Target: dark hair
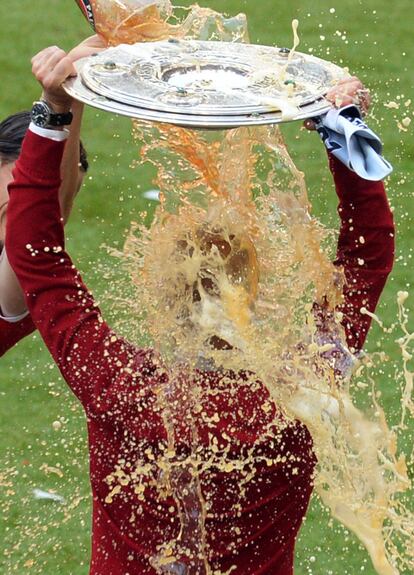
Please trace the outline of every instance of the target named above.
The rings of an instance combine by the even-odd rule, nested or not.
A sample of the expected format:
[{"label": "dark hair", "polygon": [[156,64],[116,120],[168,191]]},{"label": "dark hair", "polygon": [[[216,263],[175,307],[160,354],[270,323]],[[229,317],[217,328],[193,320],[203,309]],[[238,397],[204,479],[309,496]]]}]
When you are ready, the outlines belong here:
[{"label": "dark hair", "polygon": [[[0,123],[0,160],[7,162],[11,162],[16,161],[20,153],[23,140],[31,121],[31,115],[29,111],[24,111],[12,115],[8,117]],[[79,151],[80,157],[79,166],[85,174],[88,171],[89,165],[87,157],[87,153],[81,141]]]},{"label": "dark hair", "polygon": [[85,174],[87,172],[89,168],[89,164],[87,156],[87,152],[81,140],[79,142],[80,146],[79,147],[79,166]]},{"label": "dark hair", "polygon": [[4,161],[14,162],[19,156],[23,140],[31,120],[30,112],[24,111],[12,115],[8,117],[0,123],[0,159]]}]

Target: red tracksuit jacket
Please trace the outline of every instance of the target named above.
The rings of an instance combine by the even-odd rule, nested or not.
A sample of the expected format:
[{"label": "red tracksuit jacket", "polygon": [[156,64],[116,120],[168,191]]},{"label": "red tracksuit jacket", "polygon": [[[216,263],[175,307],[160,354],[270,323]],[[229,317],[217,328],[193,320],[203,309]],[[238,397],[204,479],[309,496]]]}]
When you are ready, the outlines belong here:
[{"label": "red tracksuit jacket", "polygon": [[0,318],[0,357],[6,353],[11,348],[23,338],[33,332],[36,329],[30,316],[26,316],[25,318],[17,322],[11,323]]},{"label": "red tracksuit jacket", "polygon": [[[93,497],[93,518],[91,575],[122,575],[155,574],[148,561],[158,545],[177,535],[179,526],[173,500],[163,500],[149,478],[145,485],[145,499],[135,493],[133,481],[125,482],[119,495],[107,498],[113,486],[108,478],[116,468],[124,470],[128,463],[145,462],[149,448],[154,454],[161,449],[166,433],[156,402],[154,388],[162,377],[150,351],[138,349],[115,335],[103,320],[97,307],[64,249],[64,234],[59,211],[60,165],[64,144],[40,137],[28,131],[10,188],[6,242],[8,256],[26,295],[31,316],[65,379],[84,407],[87,416],[90,456],[90,475]],[[220,413],[220,419],[213,427],[200,424],[199,435],[201,444],[215,436],[218,442],[226,441],[229,459],[241,457],[245,450],[254,448],[256,465],[242,495],[238,493],[239,473],[213,470],[201,478],[203,494],[210,505],[206,525],[212,569],[224,572],[234,566],[233,574],[291,575],[293,571],[293,553],[296,536],[307,508],[312,488],[312,474],[315,463],[310,435],[303,425],[294,422],[281,432],[269,432],[265,443],[255,442],[274,414],[261,408],[268,396],[263,386],[243,385],[229,374],[198,373],[202,386],[220,388],[222,392],[210,396],[203,410],[211,415]],[[345,329],[350,347],[361,349],[371,320],[358,312],[362,305],[373,311],[392,265],[394,227],[383,184],[364,181],[331,158],[340,207],[341,226],[337,262],[345,267],[347,283],[343,308]],[[295,465],[279,462],[284,455],[295,455]],[[261,463],[263,456],[274,460],[274,464]]]}]

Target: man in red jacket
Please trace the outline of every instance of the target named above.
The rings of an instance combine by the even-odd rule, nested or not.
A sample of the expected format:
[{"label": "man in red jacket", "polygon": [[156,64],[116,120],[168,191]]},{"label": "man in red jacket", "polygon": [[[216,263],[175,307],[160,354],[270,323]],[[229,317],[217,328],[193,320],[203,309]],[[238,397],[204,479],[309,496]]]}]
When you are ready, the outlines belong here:
[{"label": "man in red jacket", "polygon": [[[63,376],[84,407],[88,425],[93,512],[91,575],[138,575],[155,573],[151,560],[162,544],[177,537],[180,529],[176,501],[159,493],[157,487],[160,476],[151,475],[151,461],[167,451],[167,434],[157,398],[157,391],[166,378],[151,350],[138,349],[114,334],[102,318],[100,312],[65,250],[58,196],[60,181],[60,165],[65,146],[57,130],[32,127],[26,136],[11,185],[6,248],[9,259],[21,283],[31,315]],[[209,395],[197,422],[201,449],[211,440],[226,452],[235,469],[226,473],[213,468],[201,476],[201,490],[209,506],[206,521],[208,554],[212,571],[240,575],[292,575],[295,540],[310,499],[315,462],[310,434],[302,424],[293,421],[278,429],[271,426],[277,408],[267,409],[269,395],[261,382],[235,380],[230,372],[201,371],[195,374],[201,387],[220,389],[220,393]],[[343,303],[344,325],[350,347],[356,352],[362,348],[369,326],[369,317],[360,313],[361,305],[373,312],[393,262],[393,222],[383,185],[363,180],[332,158],[331,166],[339,199],[340,230],[337,263],[344,267],[347,283]],[[72,103],[60,87],[63,80],[74,72],[71,60],[62,56],[45,63],[45,53],[33,59],[33,71],[45,89],[43,96],[56,113],[68,113]],[[247,452],[254,461],[242,494],[237,490],[240,478],[236,464]],[[354,78],[342,89],[351,97],[362,85]],[[265,442],[258,442],[266,428]],[[13,230],[13,242],[9,238],[9,230]],[[219,413],[219,422],[211,424]]]}]

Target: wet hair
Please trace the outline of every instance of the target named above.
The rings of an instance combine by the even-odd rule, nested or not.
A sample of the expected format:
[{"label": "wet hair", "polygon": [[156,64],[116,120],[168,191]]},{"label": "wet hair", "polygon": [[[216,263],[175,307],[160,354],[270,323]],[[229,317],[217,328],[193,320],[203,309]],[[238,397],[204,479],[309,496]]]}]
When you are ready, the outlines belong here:
[{"label": "wet hair", "polygon": [[[4,162],[12,162],[16,161],[20,153],[23,140],[31,121],[31,115],[29,111],[23,111],[12,115],[0,122],[0,160]],[[87,157],[87,153],[81,141],[80,144],[80,155],[79,168],[85,173],[88,171],[89,165]]]}]

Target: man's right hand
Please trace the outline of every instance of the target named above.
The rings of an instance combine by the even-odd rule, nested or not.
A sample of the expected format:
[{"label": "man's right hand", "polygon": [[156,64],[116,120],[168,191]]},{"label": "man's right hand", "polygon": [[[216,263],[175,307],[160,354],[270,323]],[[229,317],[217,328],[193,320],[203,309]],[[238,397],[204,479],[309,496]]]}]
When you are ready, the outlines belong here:
[{"label": "man's right hand", "polygon": [[98,36],[94,35],[84,41],[67,54],[61,49],[55,46],[49,47],[40,52],[32,58],[32,71],[35,77],[41,85],[43,89],[42,99],[48,102],[56,113],[64,113],[70,110],[72,103],[72,99],[65,91],[62,86],[63,82],[69,78],[77,74],[74,63],[78,59],[92,55],[106,48],[104,41]]},{"label": "man's right hand", "polygon": [[[371,103],[371,96],[369,91],[357,77],[353,76],[352,77],[346,78],[340,81],[328,91],[325,97],[328,101],[332,103],[334,107],[339,109],[352,104],[357,106],[360,110],[361,114],[364,116],[368,113]],[[304,126],[309,130],[315,130],[315,124],[312,119],[304,121]]]}]

